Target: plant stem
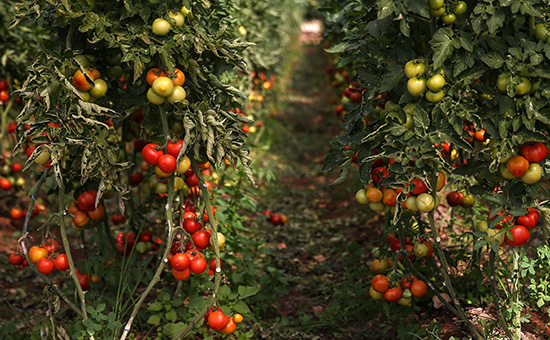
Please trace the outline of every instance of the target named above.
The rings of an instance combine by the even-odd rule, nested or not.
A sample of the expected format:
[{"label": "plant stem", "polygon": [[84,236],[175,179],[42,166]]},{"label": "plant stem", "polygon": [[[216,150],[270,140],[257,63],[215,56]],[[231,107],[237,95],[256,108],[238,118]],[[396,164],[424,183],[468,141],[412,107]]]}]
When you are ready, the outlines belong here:
[{"label": "plant stem", "polygon": [[514,339],[521,340],[521,310],[522,312],[519,290],[520,273],[519,266],[519,260],[522,256],[523,250],[524,248],[522,247],[520,253],[518,253],[518,248],[514,247],[512,252],[513,260],[513,271],[512,294],[514,302],[514,308],[512,308],[514,315],[513,326],[514,324]]},{"label": "plant stem", "polygon": [[493,300],[497,314],[497,320],[509,339],[513,339],[513,335],[510,330],[507,323],[504,318],[502,314],[499,294],[496,289],[496,284],[495,279],[496,281],[495,258],[495,251],[490,250],[489,258],[490,274],[489,280],[490,282]]}]

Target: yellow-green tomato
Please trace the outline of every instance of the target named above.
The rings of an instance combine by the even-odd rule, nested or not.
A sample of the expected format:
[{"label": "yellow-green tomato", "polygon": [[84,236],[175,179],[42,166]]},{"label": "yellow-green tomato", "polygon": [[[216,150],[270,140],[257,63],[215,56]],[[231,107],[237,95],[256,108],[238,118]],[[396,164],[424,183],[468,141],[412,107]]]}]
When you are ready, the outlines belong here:
[{"label": "yellow-green tomato", "polygon": [[374,211],[383,211],[385,209],[385,205],[381,202],[374,203],[370,202],[369,205],[370,209]]},{"label": "yellow-green tomato", "polygon": [[166,98],[158,95],[154,92],[152,88],[150,88],[147,93],[147,97],[148,101],[152,103],[152,104],[159,105],[163,104],[165,102]]},{"label": "yellow-green tomato", "polygon": [[170,23],[166,20],[161,18],[156,18],[158,19],[155,19],[152,25],[152,29],[153,33],[160,36],[164,36],[168,34],[170,32],[171,28],[171,27]]},{"label": "yellow-green tomato", "polygon": [[476,224],[476,229],[479,231],[485,231],[485,233],[488,229],[488,224],[486,220],[483,220]]},{"label": "yellow-green tomato", "polygon": [[506,93],[507,91],[507,89],[510,83],[508,79],[509,77],[509,75],[505,74],[501,74],[497,79],[497,89],[502,93]]},{"label": "yellow-green tomato", "polygon": [[416,205],[418,209],[422,212],[428,212],[433,210],[435,206],[435,202],[433,196],[427,193],[422,193],[416,197]]},{"label": "yellow-green tomato", "polygon": [[45,150],[43,152],[42,150],[35,159],[34,162],[37,164],[42,164],[46,163],[50,159],[50,155],[49,151]]},{"label": "yellow-green tomato", "polygon": [[420,209],[418,209],[415,196],[410,196],[406,199],[405,204],[406,208],[414,212],[418,211]]},{"label": "yellow-green tomato", "polygon": [[541,166],[537,163],[530,163],[529,167],[527,171],[521,178],[522,181],[527,184],[533,184],[537,183],[541,180],[542,176],[542,170]]},{"label": "yellow-green tomato", "polygon": [[186,96],[186,92],[182,86],[175,86],[172,93],[167,97],[167,101],[171,104],[173,104],[176,102],[182,102],[185,100]]},{"label": "yellow-green tomato", "polygon": [[508,169],[505,163],[501,163],[503,164],[500,164],[500,172],[502,177],[508,180],[516,179],[515,178],[515,177]]},{"label": "yellow-green tomato", "polygon": [[434,92],[438,92],[443,88],[445,84],[445,80],[443,76],[441,74],[437,74],[433,76],[427,81],[427,86],[429,90]]},{"label": "yellow-green tomato", "polygon": [[167,97],[171,95],[174,89],[174,87],[173,83],[171,79],[165,76],[161,76],[161,77],[156,78],[153,83],[152,86],[153,91],[158,95],[162,97]]},{"label": "yellow-green tomato", "polygon": [[413,77],[408,80],[407,85],[407,89],[409,93],[413,96],[418,97],[426,90],[426,80],[422,78],[421,79],[414,77]]},{"label": "yellow-green tomato", "polygon": [[435,103],[441,101],[444,96],[444,92],[445,91],[441,90],[438,92],[427,91],[425,96],[428,101],[432,103]]},{"label": "yellow-green tomato", "polygon": [[407,78],[419,77],[420,76],[426,71],[426,65],[424,61],[422,60],[415,59],[410,61],[406,63],[404,71]]},{"label": "yellow-green tomato", "polygon": [[169,20],[173,20],[173,24],[175,24],[175,26],[179,27],[183,26],[185,20],[185,16],[180,12],[170,12],[168,15]]},{"label": "yellow-green tomato", "polygon": [[188,156],[183,156],[180,160],[177,167],[175,171],[180,174],[183,174],[189,170],[191,164],[190,160]]},{"label": "yellow-green tomato", "polygon": [[361,204],[362,205],[368,204],[369,202],[364,189],[361,189],[357,191],[355,196],[357,203]]},{"label": "yellow-green tomato", "polygon": [[527,93],[531,90],[532,84],[531,86],[531,82],[528,78],[524,77],[521,77],[522,82],[517,85],[516,86],[515,88],[518,95],[523,95]]},{"label": "yellow-green tomato", "polygon": [[90,96],[91,96],[98,99],[104,96],[108,90],[108,86],[106,82],[102,79],[96,79],[94,82],[94,86],[89,92]]}]

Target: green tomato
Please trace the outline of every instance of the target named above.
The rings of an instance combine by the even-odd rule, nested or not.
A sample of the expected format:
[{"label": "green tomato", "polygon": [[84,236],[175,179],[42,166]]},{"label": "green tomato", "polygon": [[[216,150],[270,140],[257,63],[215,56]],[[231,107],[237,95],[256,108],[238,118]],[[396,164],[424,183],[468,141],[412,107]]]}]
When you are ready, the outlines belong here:
[{"label": "green tomato", "polygon": [[358,204],[364,205],[368,203],[369,203],[368,199],[366,195],[366,191],[363,189],[361,189],[357,191],[355,197]]},{"label": "green tomato", "polygon": [[438,9],[444,6],[444,0],[430,0],[428,1],[430,9]]},{"label": "green tomato", "polygon": [[485,231],[485,233],[488,229],[488,224],[486,220],[483,220],[476,224],[476,229],[479,231]]},{"label": "green tomato", "polygon": [[456,20],[456,15],[452,13],[448,13],[442,17],[442,21],[446,24],[449,25],[453,24]]},{"label": "green tomato", "polygon": [[386,102],[384,108],[387,112],[396,112],[400,110],[401,108],[399,105],[390,100]]},{"label": "green tomato", "polygon": [[542,41],[547,41],[549,34],[548,29],[544,24],[540,23],[535,26],[535,36],[537,40]]},{"label": "green tomato", "polygon": [[411,130],[414,126],[414,120],[411,114],[407,113],[406,114],[406,120],[404,124],[403,125],[406,129]]},{"label": "green tomato", "polygon": [[430,14],[431,12],[432,16],[437,17],[442,16],[446,11],[445,7],[442,7],[438,9],[430,9]]},{"label": "green tomato", "polygon": [[508,80],[509,76],[508,74],[500,74],[497,80],[497,89],[502,93],[506,93],[507,91],[507,89],[510,84],[509,79]]},{"label": "green tomato", "polygon": [[524,77],[521,77],[522,82],[517,85],[516,86],[515,88],[518,95],[523,95],[527,93],[531,90],[532,84],[531,86],[531,82],[528,78]]},{"label": "green tomato", "polygon": [[433,76],[427,81],[427,86],[430,91],[437,92],[441,90],[444,86],[445,85],[445,81],[444,77],[440,74],[437,74]]},{"label": "green tomato", "polygon": [[426,80],[422,78],[423,79],[415,78],[417,77],[413,77],[408,80],[407,85],[407,89],[409,93],[413,96],[418,97],[426,90]]},{"label": "green tomato", "polygon": [[405,204],[406,208],[414,212],[418,211],[420,209],[418,209],[415,196],[410,196],[406,199]]},{"label": "green tomato", "polygon": [[416,104],[414,103],[408,103],[403,107],[403,111],[408,114],[413,115],[415,114],[415,110]]},{"label": "green tomato", "polygon": [[185,100],[186,96],[186,92],[183,87],[179,86],[175,86],[172,93],[167,97],[167,101],[171,104],[173,104],[176,102],[182,102]]},{"label": "green tomato", "polygon": [[465,14],[467,10],[467,6],[466,2],[462,1],[458,1],[457,4],[454,9],[454,13],[457,15],[461,15]]},{"label": "green tomato", "polygon": [[123,70],[121,66],[120,65],[116,65],[109,68],[106,74],[108,78],[117,79],[121,78],[123,74]]},{"label": "green tomato", "polygon": [[425,62],[421,60],[416,59],[410,61],[406,63],[404,70],[405,70],[405,75],[409,78],[418,77],[422,75],[426,70],[426,66]]},{"label": "green tomato", "polygon": [[147,98],[152,104],[159,105],[163,104],[165,102],[166,98],[158,95],[154,92],[152,88],[150,88],[147,93]]},{"label": "green tomato", "polygon": [[183,26],[185,20],[185,16],[180,12],[172,12],[168,13],[168,19],[174,21],[171,23],[175,24],[175,26],[179,27]]},{"label": "green tomato", "polygon": [[441,90],[438,92],[427,91],[425,96],[428,101],[432,103],[435,103],[441,101],[444,96],[444,92],[445,91]]},{"label": "green tomato", "polygon": [[427,256],[429,250],[427,245],[423,243],[418,243],[414,245],[413,250],[416,257],[421,258]]},{"label": "green tomato", "polygon": [[171,28],[171,27],[170,23],[166,20],[161,18],[156,18],[158,19],[155,19],[152,25],[152,29],[153,33],[160,36],[164,36],[168,34],[170,32]]},{"label": "green tomato", "polygon": [[78,61],[84,68],[86,68],[90,67],[91,64],[89,58],[85,55],[78,55],[74,56],[74,59]]},{"label": "green tomato", "polygon": [[103,97],[106,93],[108,89],[108,85],[107,84],[104,80],[100,79],[96,79],[94,83],[94,87],[89,91],[90,96],[91,96],[98,99],[99,98]]}]

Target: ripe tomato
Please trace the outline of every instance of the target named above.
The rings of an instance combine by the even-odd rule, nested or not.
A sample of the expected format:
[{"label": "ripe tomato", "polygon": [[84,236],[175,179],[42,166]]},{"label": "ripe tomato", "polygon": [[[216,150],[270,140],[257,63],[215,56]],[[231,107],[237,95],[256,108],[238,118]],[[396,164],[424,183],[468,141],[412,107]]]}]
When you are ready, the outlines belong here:
[{"label": "ripe tomato", "polygon": [[88,290],[90,287],[90,280],[88,274],[84,274],[80,275],[76,275],[78,276],[78,280],[80,285],[83,290]]},{"label": "ripe tomato", "polygon": [[385,300],[389,302],[395,302],[399,301],[402,297],[402,289],[399,287],[392,287],[394,288],[389,288],[383,295]]},{"label": "ripe tomato", "polygon": [[516,224],[525,226],[526,228],[531,229],[535,227],[538,224],[539,220],[539,214],[538,210],[534,209],[530,208],[532,209],[528,209],[528,213],[525,215],[516,217]]},{"label": "ripe tomato", "polygon": [[204,272],[207,268],[208,265],[205,259],[201,257],[198,257],[191,261],[191,262],[189,267],[192,273],[196,274],[200,274]]},{"label": "ripe tomato", "polygon": [[378,292],[383,294],[387,291],[389,287],[389,283],[388,279],[385,275],[379,274],[372,279],[371,284],[374,290]]},{"label": "ripe tomato", "polygon": [[510,235],[511,233],[512,238],[508,238],[509,233],[506,233],[505,237],[505,241],[507,241],[510,245],[515,246],[519,246],[523,245],[528,241],[530,234],[529,235],[529,231],[525,226],[519,225],[515,226],[509,230]]},{"label": "ripe tomato", "polygon": [[0,90],[7,90],[9,87],[9,83],[7,79],[1,79],[0,82]]},{"label": "ripe tomato", "polygon": [[183,144],[183,140],[179,139],[176,143],[169,141],[166,147],[166,152],[176,158],[177,158],[181,149]]},{"label": "ripe tomato", "polygon": [[369,202],[373,203],[377,203],[381,201],[382,201],[383,195],[382,191],[380,189],[376,188],[369,188],[366,192],[366,196]]},{"label": "ripe tomato", "polygon": [[121,214],[113,214],[111,218],[113,224],[118,225],[124,222],[125,220],[125,216]]},{"label": "ripe tomato", "polygon": [[7,179],[1,178],[0,181],[0,188],[5,189],[3,190],[8,190],[10,189],[12,185],[10,181]]},{"label": "ripe tomato", "polygon": [[79,228],[81,228],[85,226],[89,223],[90,219],[86,212],[82,211],[78,211],[74,216],[72,220],[75,226]]},{"label": "ripe tomato", "polygon": [[198,176],[195,174],[194,174],[190,176],[185,178],[185,182],[190,188],[198,186],[199,182]]},{"label": "ripe tomato", "polygon": [[236,323],[238,323],[242,322],[244,318],[243,317],[242,315],[237,313],[237,314],[234,315],[233,318]]},{"label": "ripe tomato", "polygon": [[54,267],[59,271],[63,271],[68,270],[70,266],[69,263],[68,258],[66,254],[60,254],[54,259],[53,264],[54,262]]},{"label": "ripe tomato", "polygon": [[[84,75],[80,70],[77,70],[73,76],[73,86],[79,90],[85,92],[90,91],[93,87],[93,82],[90,84]],[[93,80],[94,78],[93,72],[89,69],[85,69],[91,79]]]},{"label": "ripe tomato", "polygon": [[152,232],[148,230],[146,230],[141,233],[140,233],[138,237],[138,241],[145,242],[149,242],[152,240],[152,236],[153,236]]},{"label": "ripe tomato", "polygon": [[46,275],[50,274],[53,270],[54,269],[54,265],[53,262],[46,258],[41,258],[37,263],[37,268],[39,272],[45,275]]},{"label": "ripe tomato", "polygon": [[161,156],[160,156],[158,160],[158,166],[160,170],[167,174],[170,174],[174,172],[176,168],[176,158],[173,156],[169,154],[165,154]]},{"label": "ripe tomato", "polygon": [[9,96],[10,97],[8,92],[4,90],[0,90],[0,102],[5,102],[9,100]]},{"label": "ripe tomato", "polygon": [[427,287],[426,283],[420,280],[415,280],[411,285],[410,289],[413,296],[417,298],[420,298],[424,296],[427,292]]},{"label": "ripe tomato", "polygon": [[390,174],[388,170],[385,167],[381,166],[383,167],[378,167],[373,170],[371,174],[371,177],[374,183],[376,184],[382,181],[386,178],[390,176]]},{"label": "ripe tomato", "polygon": [[236,330],[237,326],[236,322],[233,319],[233,317],[229,317],[228,321],[224,328],[223,328],[219,331],[225,334],[231,334]]},{"label": "ripe tomato", "polygon": [[173,80],[173,84],[176,86],[182,86],[185,82],[185,75],[180,69],[176,68],[175,69],[175,75]]},{"label": "ripe tomato", "polygon": [[173,275],[176,279],[181,281],[185,280],[190,277],[191,273],[190,269],[188,268],[182,271],[179,271],[174,268],[172,268],[172,273]]},{"label": "ripe tomato", "polygon": [[9,262],[13,265],[20,265],[23,263],[24,257],[20,254],[10,254],[9,257]]},{"label": "ripe tomato", "polygon": [[96,208],[89,211],[87,213],[91,220],[102,220],[104,219],[105,211],[104,207],[102,204],[98,204],[98,205]]},{"label": "ripe tomato", "polygon": [[540,163],[546,156],[548,152],[545,143],[537,142],[532,145],[528,144],[523,145],[520,150],[520,155],[524,157],[530,163]]},{"label": "ripe tomato", "polygon": [[202,224],[193,219],[185,219],[183,223],[183,227],[189,234],[193,234],[199,230],[202,226]]},{"label": "ripe tomato", "polygon": [[13,208],[10,210],[10,214],[11,218],[15,220],[24,218],[25,214],[24,212],[19,209],[15,208]]},{"label": "ripe tomato", "polygon": [[30,248],[28,255],[31,262],[36,264],[41,258],[44,258],[48,256],[48,252],[46,249],[36,246],[34,246]]},{"label": "ripe tomato", "polygon": [[412,192],[414,195],[418,195],[426,192],[427,191],[427,187],[425,183],[420,179],[417,178],[412,181],[412,186],[413,184],[414,188],[412,191]]},{"label": "ripe tomato", "polygon": [[411,274],[404,276],[401,280],[401,287],[403,290],[407,289],[411,289],[410,288],[412,284],[416,279],[416,277]]},{"label": "ripe tomato", "polygon": [[211,328],[216,331],[221,331],[227,324],[229,320],[228,318],[223,312],[219,311],[214,311],[209,315],[208,319],[208,323]]},{"label": "ripe tomato", "polygon": [[12,163],[10,166],[10,168],[13,172],[17,172],[21,171],[22,167],[22,165],[20,163],[16,162],[17,163]]},{"label": "ripe tomato", "polygon": [[196,246],[198,250],[201,250],[207,248],[209,244],[209,242],[211,235],[208,231],[204,230],[199,230],[192,235],[192,239],[195,246]]},{"label": "ripe tomato", "polygon": [[158,164],[158,158],[165,153],[161,150],[156,151],[156,147],[157,149],[158,145],[153,143],[150,143],[143,147],[142,152],[142,156],[145,161],[149,164],[154,166]]},{"label": "ripe tomato", "polygon": [[[209,265],[209,269],[215,272],[216,270],[216,258],[212,258],[214,259],[210,260]],[[222,268],[223,264],[222,260],[220,258],[220,268]]]},{"label": "ripe tomato", "polygon": [[177,253],[171,258],[170,263],[172,267],[173,268],[178,271],[182,271],[186,270],[189,266],[191,262],[189,257],[187,253]]},{"label": "ripe tomato", "polygon": [[94,210],[95,208],[95,203],[97,195],[97,192],[94,190],[88,190],[80,195],[77,199],[77,204],[80,209],[86,211]]},{"label": "ripe tomato", "polygon": [[387,206],[395,206],[396,204],[397,195],[395,191],[392,189],[388,189],[383,193],[382,202]]},{"label": "ripe tomato", "polygon": [[141,173],[139,172],[135,172],[137,173],[132,173],[130,176],[130,183],[135,186],[139,185],[143,180],[144,179],[144,175]]},{"label": "ripe tomato", "polygon": [[167,76],[165,72],[160,70],[157,68],[152,68],[147,72],[146,79],[148,84],[151,85],[153,84],[154,80],[155,80],[159,77],[163,76]]},{"label": "ripe tomato", "polygon": [[53,239],[47,239],[39,246],[47,250],[48,254],[52,254],[57,252],[59,248],[59,244],[57,240]]}]

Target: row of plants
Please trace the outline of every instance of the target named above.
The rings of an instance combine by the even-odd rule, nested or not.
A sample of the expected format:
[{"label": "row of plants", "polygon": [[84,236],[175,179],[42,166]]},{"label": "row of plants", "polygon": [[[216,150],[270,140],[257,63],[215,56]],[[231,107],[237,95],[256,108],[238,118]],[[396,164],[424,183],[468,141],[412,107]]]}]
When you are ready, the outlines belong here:
[{"label": "row of plants", "polygon": [[[537,271],[547,252],[548,209],[546,205],[548,193],[549,150],[548,71],[550,65],[545,3],[539,0],[521,3],[429,0],[361,2],[342,0],[322,8],[325,18],[327,51],[333,55],[333,64],[326,67],[333,85],[341,91],[341,101],[334,109],[340,117],[341,135],[336,138],[324,164],[324,171],[339,169],[341,174],[335,185],[343,182],[356,170],[364,187],[357,190],[356,201],[385,217],[382,238],[371,252],[372,285],[369,290],[374,299],[385,299],[384,310],[402,311],[412,305],[411,314],[429,307],[432,298],[440,302],[465,325],[464,332],[470,337],[484,339],[501,336],[516,340],[522,337],[522,324],[528,323],[531,313],[543,314],[547,298],[546,290],[538,284],[546,275]],[[427,294],[416,301],[406,289],[411,282],[425,282]],[[479,306],[496,310],[483,320],[467,312],[470,308]],[[385,304],[396,300],[403,306]],[[413,274],[414,279],[401,280]]]},{"label": "row of plants", "polygon": [[[141,0],[120,2],[82,0],[65,3],[14,1],[5,4],[10,33],[21,39],[33,28],[33,44],[19,44],[16,55],[24,58],[19,69],[9,67],[1,76],[7,79],[10,98],[2,102],[2,147],[10,156],[3,158],[1,199],[14,224],[23,230],[9,257],[15,271],[30,271],[46,284],[44,294],[48,312],[33,329],[25,329],[25,336],[46,336],[75,339],[135,338],[178,339],[199,334],[206,339],[232,334],[232,338],[247,339],[254,337],[253,320],[266,311],[265,302],[273,300],[281,286],[276,274],[266,273],[262,264],[256,261],[261,241],[248,235],[245,212],[255,213],[255,182],[249,148],[262,143],[263,122],[276,106],[273,91],[282,60],[300,19],[305,2],[273,1],[268,4],[285,10],[280,12],[264,11],[266,5],[250,1],[228,3],[221,1],[170,1],[159,4]],[[19,339],[21,324],[10,323],[2,329],[6,335]],[[270,174],[255,168],[256,176],[269,179]],[[256,26],[258,22],[270,22],[270,26]]]}]

